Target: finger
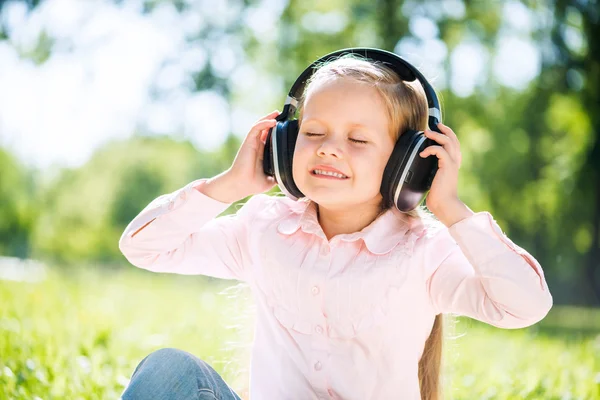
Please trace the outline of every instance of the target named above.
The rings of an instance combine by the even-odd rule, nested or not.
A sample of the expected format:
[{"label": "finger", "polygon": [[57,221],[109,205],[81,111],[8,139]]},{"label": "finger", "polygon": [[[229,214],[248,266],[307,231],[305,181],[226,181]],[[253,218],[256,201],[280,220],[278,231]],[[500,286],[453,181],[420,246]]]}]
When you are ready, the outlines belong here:
[{"label": "finger", "polygon": [[270,129],[271,128],[276,125],[277,121],[274,119],[268,119],[260,121],[259,121],[252,127],[251,131],[254,135],[258,135],[264,130]]},{"label": "finger", "polygon": [[[264,154],[264,150],[266,145],[266,138],[269,130],[267,129],[262,131],[258,137],[259,141],[257,143],[258,156],[257,157],[257,166],[261,166],[263,163]],[[263,138],[264,135],[264,140]]]},{"label": "finger", "polygon": [[451,128],[441,123],[438,123],[437,127],[439,128],[441,132],[451,138],[459,140],[458,139],[456,135]]},{"label": "finger", "polygon": [[274,111],[267,115],[259,119],[257,122],[262,121],[267,119],[271,119],[279,115],[279,111],[278,110],[274,110]]},{"label": "finger", "polygon": [[451,143],[451,139],[447,136],[443,134],[430,130],[425,130],[424,133],[425,136],[443,145],[446,145]]},{"label": "finger", "polygon": [[263,130],[267,130],[275,126],[277,121],[274,119],[267,119],[269,120],[259,121],[252,127],[247,135],[244,139],[244,143],[250,140],[259,140]]},{"label": "finger", "polygon": [[260,135],[260,139],[263,144],[265,143],[270,129],[265,129],[261,131]]},{"label": "finger", "polygon": [[419,153],[421,157],[425,158],[431,155],[434,155],[440,159],[441,159],[448,155],[446,151],[442,146],[432,145],[433,146],[428,146],[426,149]]}]

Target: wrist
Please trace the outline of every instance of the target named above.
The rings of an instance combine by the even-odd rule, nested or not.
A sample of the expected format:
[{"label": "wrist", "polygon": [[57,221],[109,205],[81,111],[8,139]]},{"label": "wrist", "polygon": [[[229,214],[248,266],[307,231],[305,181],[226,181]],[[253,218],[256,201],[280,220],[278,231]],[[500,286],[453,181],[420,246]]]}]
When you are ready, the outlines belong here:
[{"label": "wrist", "polygon": [[220,174],[208,179],[200,185],[193,188],[213,199],[221,202],[230,204],[246,197],[247,196],[239,192],[239,185],[235,179],[228,170]]},{"label": "wrist", "polygon": [[431,210],[438,219],[441,222],[448,228],[460,221],[471,216],[475,213],[464,203],[458,198],[446,204],[438,210]]}]

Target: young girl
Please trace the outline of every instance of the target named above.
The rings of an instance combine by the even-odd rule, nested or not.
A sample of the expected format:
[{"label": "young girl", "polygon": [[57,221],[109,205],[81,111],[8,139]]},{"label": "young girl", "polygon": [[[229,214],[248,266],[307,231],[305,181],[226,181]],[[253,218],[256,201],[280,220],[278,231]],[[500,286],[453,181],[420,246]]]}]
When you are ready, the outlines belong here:
[{"label": "young girl", "polygon": [[[299,131],[293,159],[293,179],[305,197],[298,200],[263,194],[276,183],[263,173],[262,158],[267,133],[276,123],[277,110],[258,121],[246,136],[231,167],[216,177],[196,180],[171,194],[160,196],[146,207],[126,228],[118,245],[125,256],[135,266],[157,272],[205,275],[248,282],[257,310],[250,374],[250,399],[255,400],[305,399],[439,399],[443,313],[461,314],[504,329],[524,328],[542,320],[553,304],[542,268],[533,256],[507,238],[488,211],[473,213],[457,196],[457,181],[461,158],[458,138],[449,127],[439,124],[440,134],[427,129],[428,106],[420,84],[403,82],[388,66],[354,57],[343,57],[322,66],[309,80],[299,104]],[[209,364],[180,349],[160,349],[140,362],[122,399],[240,399]],[[380,189],[384,169],[400,133],[408,128],[426,131],[426,136],[438,143],[421,152],[420,157],[436,156],[440,165],[425,203],[434,216],[419,208],[407,213],[383,207]],[[216,217],[236,201],[255,194],[235,215]]]}]

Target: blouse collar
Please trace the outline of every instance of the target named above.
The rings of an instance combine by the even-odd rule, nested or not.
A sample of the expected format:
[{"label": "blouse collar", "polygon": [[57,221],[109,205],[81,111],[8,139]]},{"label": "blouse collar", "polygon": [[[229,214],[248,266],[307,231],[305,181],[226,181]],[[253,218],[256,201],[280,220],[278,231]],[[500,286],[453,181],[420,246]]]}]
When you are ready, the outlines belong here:
[{"label": "blouse collar", "polygon": [[[386,254],[399,244],[404,243],[406,249],[412,253],[412,246],[423,230],[414,230],[415,225],[411,218],[392,207],[379,216],[370,224],[358,232],[346,234],[339,234],[334,237],[349,242],[362,239],[369,251],[375,254]],[[290,207],[290,213],[279,222],[277,228],[280,233],[290,235],[300,229],[308,234],[315,234],[326,241],[326,237],[318,221],[317,212],[317,206],[315,202],[305,198],[300,200],[291,202]]]}]

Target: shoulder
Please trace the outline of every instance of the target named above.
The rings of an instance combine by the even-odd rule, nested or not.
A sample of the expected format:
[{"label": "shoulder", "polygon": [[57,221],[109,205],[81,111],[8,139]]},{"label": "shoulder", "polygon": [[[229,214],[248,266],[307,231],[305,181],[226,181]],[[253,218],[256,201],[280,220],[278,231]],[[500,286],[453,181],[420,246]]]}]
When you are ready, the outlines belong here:
[{"label": "shoulder", "polygon": [[421,218],[414,218],[411,226],[410,233],[415,239],[415,250],[421,253],[424,257],[429,258],[434,253],[441,257],[446,257],[456,246],[456,242],[450,233],[449,229],[432,215],[428,214],[424,214]]},{"label": "shoulder", "polygon": [[276,220],[286,216],[302,207],[302,205],[295,201],[285,196],[275,194],[271,195],[261,193],[252,196],[244,202],[239,203],[236,207],[237,209],[236,214],[241,218],[249,219],[254,221],[265,220]]},{"label": "shoulder", "polygon": [[433,216],[427,216],[423,218],[417,218],[411,230],[412,234],[416,237],[414,250],[415,256],[414,260],[420,267],[426,277],[430,276],[449,257],[456,252],[461,252],[460,248],[447,227]]}]

